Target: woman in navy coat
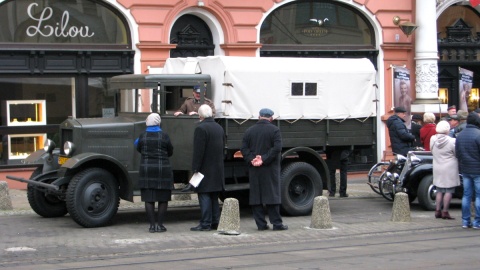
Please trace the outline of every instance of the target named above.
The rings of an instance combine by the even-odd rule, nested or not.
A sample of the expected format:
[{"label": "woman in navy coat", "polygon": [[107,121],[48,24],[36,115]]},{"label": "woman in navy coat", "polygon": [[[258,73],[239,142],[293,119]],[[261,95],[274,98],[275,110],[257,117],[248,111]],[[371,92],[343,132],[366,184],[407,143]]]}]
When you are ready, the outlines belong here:
[{"label": "woman in navy coat", "polygon": [[[139,181],[138,185],[141,190],[141,200],[145,202],[145,208],[150,225],[149,232],[165,232],[166,230],[163,224],[164,219],[168,205],[168,203],[171,199],[171,191],[173,188],[173,172],[168,158],[173,154],[173,147],[169,137],[160,127],[161,119],[157,113],[152,113],[147,117],[146,122],[147,127],[145,132],[143,132],[135,142],[136,150],[141,153],[141,158],[139,170]],[[158,225],[155,227],[155,202],[158,202]]]}]

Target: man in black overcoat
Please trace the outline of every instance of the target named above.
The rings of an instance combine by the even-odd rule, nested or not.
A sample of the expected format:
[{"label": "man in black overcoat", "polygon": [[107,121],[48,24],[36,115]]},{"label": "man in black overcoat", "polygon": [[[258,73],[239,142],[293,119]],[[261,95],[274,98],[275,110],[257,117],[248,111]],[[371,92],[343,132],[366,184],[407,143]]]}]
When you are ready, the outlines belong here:
[{"label": "man in black overcoat", "polygon": [[220,217],[220,210],[218,201],[220,193],[224,191],[224,157],[225,137],[223,128],[219,124],[214,121],[212,108],[205,104],[200,107],[198,111],[200,123],[195,127],[194,135],[192,169],[193,173],[200,172],[205,176],[195,190],[198,194],[198,198],[202,217],[198,226],[191,228],[192,231],[209,231],[212,229],[217,229]]},{"label": "man in black overcoat", "polygon": [[265,219],[265,214],[263,205],[266,205],[270,222],[273,226],[273,230],[287,230],[288,226],[284,225],[280,213],[281,196],[280,167],[282,144],[281,136],[279,128],[271,123],[274,113],[271,109],[265,108],[260,110],[258,122],[246,130],[243,138],[241,151],[243,156],[249,167],[250,198],[253,214],[258,230],[267,230],[269,227]]}]

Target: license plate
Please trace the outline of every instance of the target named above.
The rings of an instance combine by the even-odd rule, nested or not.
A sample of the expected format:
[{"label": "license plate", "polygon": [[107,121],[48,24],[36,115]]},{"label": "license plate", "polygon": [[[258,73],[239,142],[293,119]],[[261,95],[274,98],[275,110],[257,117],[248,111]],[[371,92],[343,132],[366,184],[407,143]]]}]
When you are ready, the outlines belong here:
[{"label": "license plate", "polygon": [[66,157],[59,157],[58,160],[58,164],[61,165],[62,165],[70,158]]}]

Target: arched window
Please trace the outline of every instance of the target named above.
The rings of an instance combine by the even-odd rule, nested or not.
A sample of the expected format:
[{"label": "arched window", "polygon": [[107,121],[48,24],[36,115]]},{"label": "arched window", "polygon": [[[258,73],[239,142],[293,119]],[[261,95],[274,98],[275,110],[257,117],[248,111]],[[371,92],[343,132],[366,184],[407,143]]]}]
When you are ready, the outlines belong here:
[{"label": "arched window", "polygon": [[99,44],[116,46],[120,45],[122,49],[131,45],[130,34],[126,22],[119,13],[101,1],[87,0],[80,1],[72,0],[52,0],[48,1],[28,0],[13,0],[7,1],[0,5],[0,43],[8,43],[39,44],[50,44],[75,45],[80,46],[86,44]]},{"label": "arched window", "polygon": [[311,1],[297,1],[281,6],[267,17],[261,26],[260,41],[263,45],[262,51],[294,50],[299,51],[318,51],[335,49],[336,50],[375,50],[375,37],[373,29],[371,25],[362,14],[352,7],[341,3],[332,1],[313,0]]}]

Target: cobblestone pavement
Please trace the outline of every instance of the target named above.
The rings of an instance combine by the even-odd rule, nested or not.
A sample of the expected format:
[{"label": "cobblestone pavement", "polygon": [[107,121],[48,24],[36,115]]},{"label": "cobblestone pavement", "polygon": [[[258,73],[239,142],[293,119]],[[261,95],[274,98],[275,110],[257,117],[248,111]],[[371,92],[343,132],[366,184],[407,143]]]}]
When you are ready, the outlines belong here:
[{"label": "cobblestone pavement", "polygon": [[167,233],[149,233],[142,202],[133,203],[122,202],[119,211],[115,217],[112,226],[87,229],[79,227],[69,216],[51,219],[41,218],[29,208],[24,191],[11,191],[12,203],[15,209],[11,211],[0,211],[0,228],[1,232],[0,251],[0,267],[26,269],[33,262],[44,266],[75,262],[91,265],[105,260],[133,258],[140,255],[153,254],[191,253],[224,247],[248,248],[254,244],[259,248],[271,245],[282,245],[327,239],[369,238],[376,235],[384,237],[400,233],[454,230],[461,230],[459,218],[460,214],[459,201],[453,202],[451,212],[458,219],[450,221],[433,219],[433,212],[422,211],[415,203],[411,207],[412,222],[390,222],[392,204],[373,192],[363,179],[349,181],[348,191],[350,198],[328,198],[334,228],[325,230],[310,229],[311,216],[293,217],[285,216],[283,222],[289,226],[289,231],[258,231],[248,208],[241,210],[241,234],[237,236],[219,234],[215,231],[205,232],[191,232],[189,228],[197,225],[200,213],[195,195],[192,200],[175,200],[171,202],[166,223]]}]

